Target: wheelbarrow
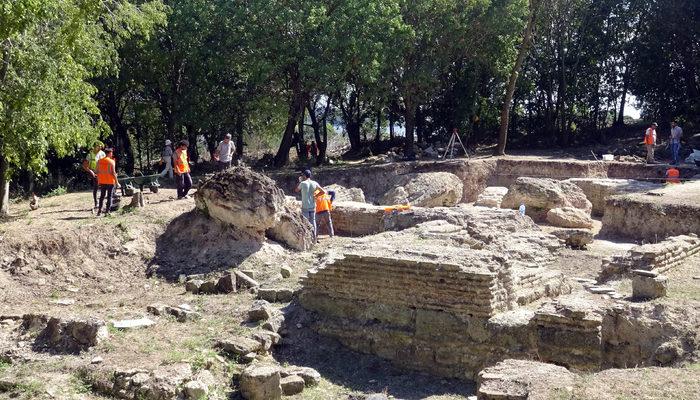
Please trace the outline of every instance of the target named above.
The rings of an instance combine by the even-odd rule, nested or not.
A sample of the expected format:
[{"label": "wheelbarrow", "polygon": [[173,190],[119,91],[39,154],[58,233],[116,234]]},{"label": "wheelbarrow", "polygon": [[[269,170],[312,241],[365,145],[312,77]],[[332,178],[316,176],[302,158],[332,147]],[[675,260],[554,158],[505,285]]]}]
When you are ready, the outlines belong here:
[{"label": "wheelbarrow", "polygon": [[147,186],[151,193],[157,193],[161,185],[159,183],[157,179],[161,177],[158,173],[153,175],[136,175],[132,177],[126,176],[117,177],[121,186],[122,196],[133,196],[137,186],[142,192]]}]

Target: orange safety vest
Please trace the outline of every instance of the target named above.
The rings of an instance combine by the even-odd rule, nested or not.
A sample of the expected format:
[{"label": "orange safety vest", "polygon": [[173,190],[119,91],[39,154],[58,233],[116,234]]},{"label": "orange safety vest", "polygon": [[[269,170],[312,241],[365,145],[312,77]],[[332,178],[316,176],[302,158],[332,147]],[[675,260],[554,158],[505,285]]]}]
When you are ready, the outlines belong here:
[{"label": "orange safety vest", "polygon": [[325,211],[331,211],[332,207],[332,203],[329,195],[325,194],[324,195],[320,195],[315,197],[316,211],[316,213],[324,212]]},{"label": "orange safety vest", "polygon": [[114,176],[115,172],[115,161],[109,157],[105,157],[97,161],[96,172],[98,184],[103,185],[116,185],[116,180]]},{"label": "orange safety vest", "polygon": [[674,168],[671,168],[667,170],[666,175],[667,179],[666,182],[670,184],[679,184],[680,182],[680,173],[678,169]]},{"label": "orange safety vest", "polygon": [[178,149],[175,153],[175,170],[181,174],[190,172],[190,169],[188,155],[186,150]]},{"label": "orange safety vest", "polygon": [[650,128],[649,127],[646,131],[644,141],[645,144],[652,145],[654,144],[654,130]]}]

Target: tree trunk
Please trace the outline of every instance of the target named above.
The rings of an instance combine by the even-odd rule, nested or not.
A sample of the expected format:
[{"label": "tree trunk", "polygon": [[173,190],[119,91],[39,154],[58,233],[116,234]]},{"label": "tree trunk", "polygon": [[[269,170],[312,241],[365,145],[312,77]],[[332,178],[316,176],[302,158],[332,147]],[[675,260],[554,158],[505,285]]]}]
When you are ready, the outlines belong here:
[{"label": "tree trunk", "polygon": [[115,156],[124,160],[124,170],[129,175],[133,175],[134,169],[134,152],[130,137],[129,136],[127,127],[124,125],[121,113],[119,109],[119,104],[116,93],[114,91],[110,91],[107,95],[107,99],[106,110],[110,125],[111,128],[116,137],[119,149],[115,149]]},{"label": "tree trunk", "polygon": [[244,139],[244,135],[246,116],[243,112],[239,112],[236,118],[235,126],[236,136],[236,161],[240,160],[243,155]]},{"label": "tree trunk", "polygon": [[5,216],[9,215],[9,173],[9,167],[7,162],[3,154],[1,153],[2,149],[0,147],[0,216]]},{"label": "tree trunk", "polygon": [[395,124],[394,115],[390,110],[389,115],[389,131],[390,143],[393,144],[395,138],[394,125]]},{"label": "tree trunk", "polygon": [[523,38],[516,60],[516,62],[511,73],[501,112],[498,145],[495,152],[496,155],[505,155],[505,151],[507,140],[509,120],[509,114],[514,93],[521,67],[528,53],[532,41],[533,29],[537,12],[541,0],[529,0],[529,12],[527,25],[523,34]]},{"label": "tree trunk", "polygon": [[415,155],[413,147],[414,145],[414,133],[415,125],[416,107],[410,100],[408,101],[405,100],[405,110],[404,114],[405,124],[404,156],[408,160],[415,159]]},{"label": "tree trunk", "polygon": [[187,134],[187,139],[189,143],[188,152],[190,160],[194,163],[197,163],[199,159],[199,150],[197,144],[197,131],[190,125],[186,125],[185,127]]},{"label": "tree trunk", "polygon": [[623,86],[619,111],[615,125],[620,127],[624,126],[624,113],[626,105],[626,100],[628,89],[628,84],[629,68],[627,68],[623,77]]},{"label": "tree trunk", "polygon": [[416,120],[415,118],[416,132],[417,142],[421,144],[425,143],[424,132],[424,127],[423,114],[420,106],[418,106],[416,112]]},{"label": "tree trunk", "polygon": [[382,110],[378,108],[377,113],[376,122],[377,122],[375,138],[375,141],[376,145],[379,145],[381,141],[381,135],[382,115]]},{"label": "tree trunk", "polygon": [[291,149],[294,139],[294,133],[300,111],[303,106],[303,95],[301,92],[301,85],[299,81],[298,72],[294,70],[291,77],[292,94],[289,103],[288,118],[287,122],[280,146],[274,160],[274,166],[279,168],[287,164],[289,160],[289,150]]}]

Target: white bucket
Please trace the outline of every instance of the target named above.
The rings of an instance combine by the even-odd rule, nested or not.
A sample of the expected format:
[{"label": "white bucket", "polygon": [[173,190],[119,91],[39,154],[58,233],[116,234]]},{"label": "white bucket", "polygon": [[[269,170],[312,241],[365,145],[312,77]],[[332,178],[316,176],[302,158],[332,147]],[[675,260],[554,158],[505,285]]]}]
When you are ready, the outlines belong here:
[{"label": "white bucket", "polygon": [[614,159],[614,155],[612,154],[606,154],[602,155],[602,160],[605,161],[613,161]]}]

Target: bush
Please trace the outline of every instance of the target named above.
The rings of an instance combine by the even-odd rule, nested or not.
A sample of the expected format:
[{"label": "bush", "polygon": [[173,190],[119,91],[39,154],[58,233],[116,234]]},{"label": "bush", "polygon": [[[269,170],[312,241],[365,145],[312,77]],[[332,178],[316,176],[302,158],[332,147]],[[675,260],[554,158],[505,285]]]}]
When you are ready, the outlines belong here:
[{"label": "bush", "polygon": [[61,186],[59,184],[59,186],[53,189],[44,196],[47,197],[51,197],[63,195],[67,193],[68,192],[66,188],[67,187]]}]

